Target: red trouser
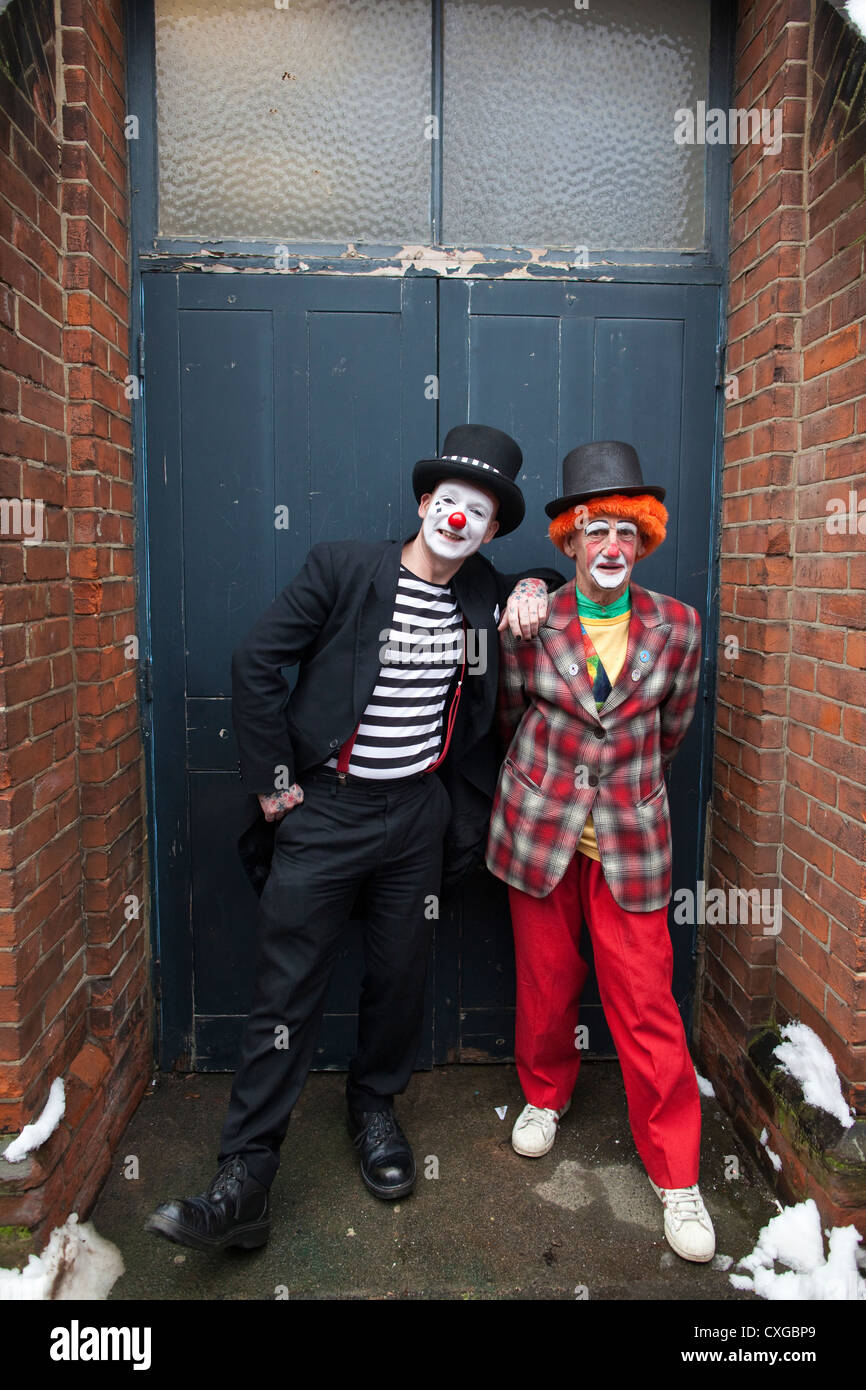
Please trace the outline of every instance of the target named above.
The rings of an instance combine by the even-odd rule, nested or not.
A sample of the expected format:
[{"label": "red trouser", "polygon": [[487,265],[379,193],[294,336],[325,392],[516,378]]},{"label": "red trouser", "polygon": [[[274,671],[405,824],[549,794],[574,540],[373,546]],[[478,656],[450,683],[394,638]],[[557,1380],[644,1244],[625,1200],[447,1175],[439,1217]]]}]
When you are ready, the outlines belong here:
[{"label": "red trouser", "polygon": [[601,1000],[622,1070],[635,1145],[651,1179],[662,1188],[687,1187],[698,1182],[700,1135],[700,1102],[694,1067],[688,1051],[683,1025],[671,991],[673,957],[665,907],[646,913],[626,912],[612,897],[599,862],[577,852],[559,884],[543,899],[508,886],[515,943],[517,985],[515,1058],[525,1100],[537,1107],[561,1110],[571,1098],[582,1056],[575,1045],[579,1000],[589,968],[578,951],[582,918],[589,927]]}]

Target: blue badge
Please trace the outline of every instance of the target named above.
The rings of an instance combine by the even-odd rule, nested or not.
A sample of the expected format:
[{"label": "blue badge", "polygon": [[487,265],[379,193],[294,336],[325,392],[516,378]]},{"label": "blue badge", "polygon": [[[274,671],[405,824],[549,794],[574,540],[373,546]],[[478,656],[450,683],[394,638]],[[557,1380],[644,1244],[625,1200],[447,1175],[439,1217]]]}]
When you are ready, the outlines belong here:
[{"label": "blue badge", "polygon": [[649,654],[646,650],[642,650],[639,654],[639,658],[641,662],[645,663],[650,660]]}]

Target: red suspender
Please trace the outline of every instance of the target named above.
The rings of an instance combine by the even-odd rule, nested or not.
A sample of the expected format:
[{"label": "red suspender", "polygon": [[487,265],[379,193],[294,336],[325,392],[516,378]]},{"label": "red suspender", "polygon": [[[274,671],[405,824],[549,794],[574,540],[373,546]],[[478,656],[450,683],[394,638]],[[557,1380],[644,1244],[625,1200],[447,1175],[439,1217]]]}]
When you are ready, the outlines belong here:
[{"label": "red suspender", "polygon": [[447,754],[459,706],[466,666],[466,620],[464,615],[462,624],[463,636],[463,661],[459,679],[452,701],[447,720],[446,729],[446,735],[442,752],[439,757],[424,773],[429,773],[436,769],[442,762]]},{"label": "red suspender", "polygon": [[357,736],[360,725],[358,725],[350,737],[342,745],[339,752],[337,762],[337,770],[338,778],[344,785],[349,766],[351,752]]}]

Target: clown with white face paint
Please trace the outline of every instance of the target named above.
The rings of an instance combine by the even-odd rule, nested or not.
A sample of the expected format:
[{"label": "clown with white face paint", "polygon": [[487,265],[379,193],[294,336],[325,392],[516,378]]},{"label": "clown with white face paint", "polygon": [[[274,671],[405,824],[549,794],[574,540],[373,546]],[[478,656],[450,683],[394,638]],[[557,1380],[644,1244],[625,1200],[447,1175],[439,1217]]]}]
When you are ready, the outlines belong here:
[{"label": "clown with white face paint", "polygon": [[[494,427],[466,424],[447,432],[442,454],[414,465],[412,485],[422,525],[407,539],[320,542],[232,656],[232,710],[244,782],[258,813],[239,843],[242,861],[261,898],[254,1007],[247,1024],[218,1156],[219,1169],[205,1193],[163,1203],[147,1222],[151,1232],[204,1251],[264,1245],[269,1233],[268,1194],[289,1120],[314,1055],[325,992],[352,904],[363,899],[365,973],[358,1006],[358,1052],[350,1063],[347,1087],[348,1118],[365,1186],[383,1201],[409,1195],[417,1178],[414,1156],[394,1114],[394,1099],[408,1084],[422,1035],[426,978],[434,919],[429,902],[482,862],[497,768],[494,716],[499,662],[498,625],[531,637],[547,612],[547,590],[562,583],[562,575],[545,567],[506,576],[479,552],[482,546],[517,529],[524,516],[524,501],[516,480],[524,459],[517,441]],[[294,664],[300,669],[291,693],[281,672]],[[404,661],[399,633],[410,632],[410,661]],[[282,1024],[291,1040],[287,1049],[273,1041]],[[467,652],[484,650],[486,661],[474,663]]]},{"label": "clown with white face paint", "polygon": [[575,563],[575,580],[553,595],[548,616],[532,646],[503,636],[499,713],[502,732],[510,741],[492,812],[487,867],[508,885],[516,954],[515,1062],[527,1104],[514,1125],[511,1145],[524,1157],[536,1158],[551,1150],[577,1080],[582,1058],[576,1044],[581,989],[589,971],[579,945],[584,926],[591,936],[599,992],[622,1068],[634,1141],[664,1210],[664,1233],[671,1247],[686,1261],[707,1262],[714,1254],[714,1228],[699,1191],[700,1101],[683,1026],[671,989],[672,955],[666,915],[671,892],[671,838],[665,772],[693,717],[700,679],[701,623],[695,608],[630,582],[633,568],[665,539],[664,488],[644,483],[637,453],[628,443],[605,441],[578,446],[563,460],[563,495],[547,505],[550,540]]}]

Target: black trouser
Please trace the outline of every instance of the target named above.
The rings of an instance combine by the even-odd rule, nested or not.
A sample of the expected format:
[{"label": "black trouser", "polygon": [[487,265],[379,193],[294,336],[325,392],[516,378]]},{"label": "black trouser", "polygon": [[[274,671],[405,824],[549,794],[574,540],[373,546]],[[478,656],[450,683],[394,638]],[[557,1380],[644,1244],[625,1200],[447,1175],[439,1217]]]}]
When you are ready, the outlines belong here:
[{"label": "black trouser", "polygon": [[387,1109],[408,1084],[421,1039],[425,986],[434,915],[424,901],[440,892],[442,844],[451,809],[447,791],[434,773],[398,787],[354,782],[342,786],[331,776],[318,772],[303,778],[305,801],[288,812],[277,826],[272,867],[260,902],[254,999],[246,1026],[221,1141],[219,1162],[239,1153],[253,1176],[268,1186],[274,1179],[291,1112],[306,1080],[318,1035],[326,991],[349,914],[359,890],[364,890],[364,973],[359,1008],[357,1053],[350,1065],[346,1096],[353,1110]]}]

